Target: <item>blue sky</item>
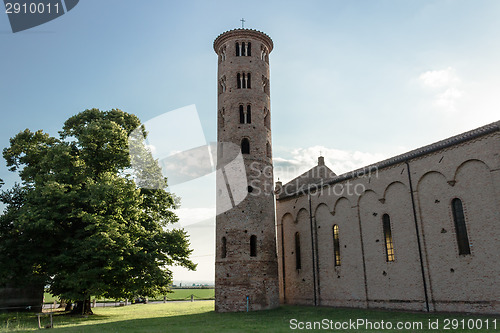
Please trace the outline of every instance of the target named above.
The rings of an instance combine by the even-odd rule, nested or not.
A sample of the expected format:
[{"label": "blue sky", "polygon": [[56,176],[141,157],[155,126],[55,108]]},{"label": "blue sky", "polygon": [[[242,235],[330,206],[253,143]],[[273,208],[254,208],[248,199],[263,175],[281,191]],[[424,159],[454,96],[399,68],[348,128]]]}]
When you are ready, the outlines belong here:
[{"label": "blue sky", "polygon": [[[330,167],[338,174],[498,120],[500,103],[500,38],[500,2],[495,0],[455,1],[450,0],[252,1],[178,1],[82,0],[74,9],[59,18],[33,29],[12,34],[6,14],[0,13],[0,150],[8,145],[8,139],[23,129],[42,129],[55,136],[67,118],[87,108],[120,109],[135,114],[146,121],[172,110],[195,104],[207,143],[216,139],[216,84],[217,58],[212,48],[213,40],[221,33],[241,26],[240,19],[245,18],[247,27],[266,32],[274,40],[275,48],[270,56],[271,72],[271,103],[275,176],[287,180],[312,167],[321,151]],[[213,280],[213,224],[214,186],[213,177],[209,176],[171,189],[182,197],[183,205],[180,215],[191,236],[199,271],[192,273],[176,270],[176,280]],[[16,180],[1,162],[0,175],[10,186]]]}]

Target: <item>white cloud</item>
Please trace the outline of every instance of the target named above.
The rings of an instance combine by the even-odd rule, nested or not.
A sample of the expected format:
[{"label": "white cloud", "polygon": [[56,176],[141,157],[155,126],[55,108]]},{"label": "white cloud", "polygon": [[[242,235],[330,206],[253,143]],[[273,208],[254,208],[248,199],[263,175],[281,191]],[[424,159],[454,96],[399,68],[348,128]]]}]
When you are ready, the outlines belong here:
[{"label": "white cloud", "polygon": [[210,207],[206,208],[180,208],[175,210],[175,212],[179,218],[179,222],[182,226],[186,226],[194,224],[215,217],[216,211],[215,207]]},{"label": "white cloud", "polygon": [[440,107],[444,110],[451,111],[455,111],[456,109],[456,105],[457,101],[463,94],[463,92],[456,88],[452,87],[447,89],[443,92],[437,95],[434,101],[434,104],[439,107]]},{"label": "white cloud", "polygon": [[460,83],[460,79],[456,73],[455,69],[451,67],[446,68],[448,69],[440,70],[429,71],[422,73],[419,77],[420,82],[425,86],[432,88],[441,88],[446,87],[455,86]]},{"label": "white cloud", "polygon": [[461,89],[462,81],[457,74],[455,69],[449,66],[448,68],[441,70],[426,71],[419,76],[419,81],[424,87],[429,88],[434,92],[432,104],[439,109],[446,112],[455,112],[457,108],[456,107],[459,100],[464,94],[463,90]]}]

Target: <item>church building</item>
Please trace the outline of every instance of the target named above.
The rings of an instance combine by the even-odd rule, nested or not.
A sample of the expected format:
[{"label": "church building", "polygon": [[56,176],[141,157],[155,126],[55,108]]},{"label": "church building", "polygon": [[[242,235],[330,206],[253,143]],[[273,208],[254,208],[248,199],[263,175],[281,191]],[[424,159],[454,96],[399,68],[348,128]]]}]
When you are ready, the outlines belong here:
[{"label": "church building", "polygon": [[500,250],[500,121],[338,176],[325,165],[323,157],[319,157],[318,165],[284,185],[277,183],[276,191],[278,254],[280,273],[280,297],[282,303],[365,308],[375,308],[426,311],[489,313],[500,313]]},{"label": "church building", "polygon": [[[486,313],[500,313],[500,250],[500,121],[344,174],[338,175],[326,166],[323,157],[319,156],[317,166],[285,184],[278,182],[273,190],[269,58],[273,45],[271,38],[262,32],[249,29],[234,29],[218,36],[214,42],[214,49],[218,56],[218,150],[216,244],[216,311],[223,312],[269,309],[284,304],[408,310]],[[241,171],[232,162],[235,154],[241,156]],[[229,153],[228,146],[237,147],[237,154]],[[235,175],[242,171],[245,175],[239,178]]]}]

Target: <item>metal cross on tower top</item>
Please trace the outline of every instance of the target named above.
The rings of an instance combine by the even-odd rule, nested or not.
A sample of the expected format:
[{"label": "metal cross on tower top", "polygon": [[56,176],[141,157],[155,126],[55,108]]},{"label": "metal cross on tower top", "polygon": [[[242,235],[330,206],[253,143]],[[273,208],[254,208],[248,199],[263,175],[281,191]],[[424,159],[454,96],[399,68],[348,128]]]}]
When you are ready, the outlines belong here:
[{"label": "metal cross on tower top", "polygon": [[244,23],[246,22],[243,17],[240,21],[242,22],[242,28],[244,28]]}]

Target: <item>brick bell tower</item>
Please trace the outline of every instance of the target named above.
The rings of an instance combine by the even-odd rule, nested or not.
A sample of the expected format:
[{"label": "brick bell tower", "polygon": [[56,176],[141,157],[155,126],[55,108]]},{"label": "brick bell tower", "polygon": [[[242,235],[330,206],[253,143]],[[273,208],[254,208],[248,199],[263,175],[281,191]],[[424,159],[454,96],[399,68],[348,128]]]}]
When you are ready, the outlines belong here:
[{"label": "brick bell tower", "polygon": [[[234,29],[221,34],[214,40],[214,49],[218,56],[218,157],[217,194],[216,242],[215,293],[215,308],[217,312],[252,311],[279,307],[279,290],[276,245],[273,175],[270,116],[270,81],[269,54],[273,48],[273,43],[270,37],[264,33],[250,29]],[[239,157],[241,173],[236,172],[237,167],[230,165],[230,161],[237,161]]]}]

